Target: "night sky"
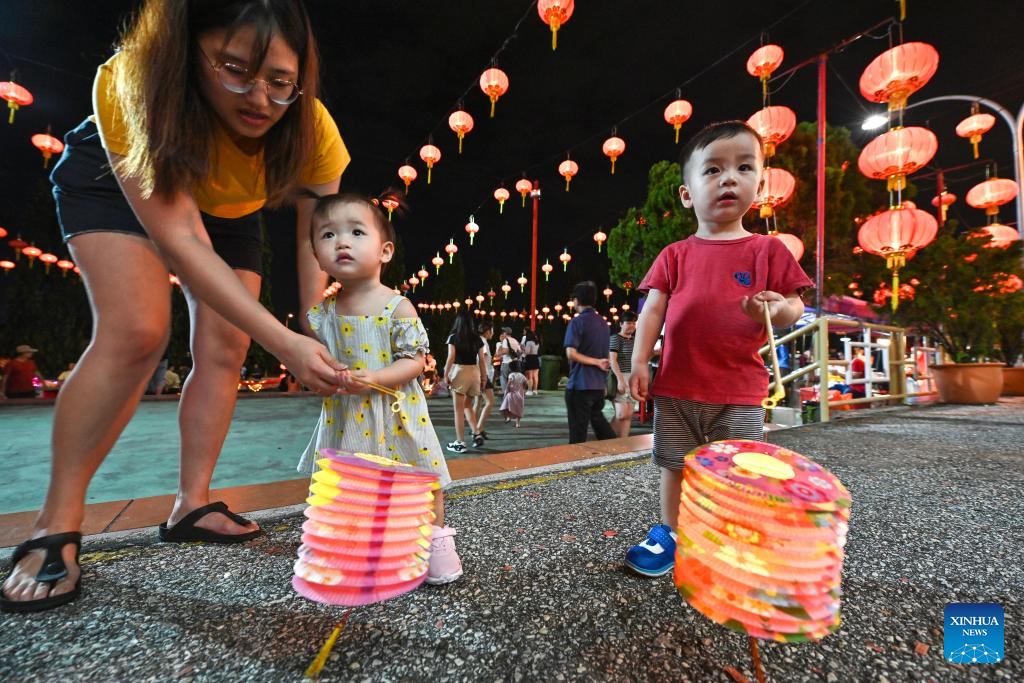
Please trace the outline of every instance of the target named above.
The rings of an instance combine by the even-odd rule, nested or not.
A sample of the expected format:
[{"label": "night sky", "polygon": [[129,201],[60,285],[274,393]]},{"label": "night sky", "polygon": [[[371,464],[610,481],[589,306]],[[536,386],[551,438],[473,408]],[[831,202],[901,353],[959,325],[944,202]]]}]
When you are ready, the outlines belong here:
[{"label": "night sky", "polygon": [[[485,281],[489,269],[496,266],[511,281],[529,266],[530,212],[522,209],[513,185],[523,172],[541,182],[540,254],[554,262],[565,246],[602,287],[608,264],[591,239],[599,225],[607,231],[627,207],[643,203],[650,164],[677,156],[672,129],[661,117],[677,86],[694,107],[694,117],[682,127],[682,140],[710,121],[747,117],[761,107],[760,84],[746,73],[745,62],[764,32],[787,52],[783,70],[891,16],[899,7],[893,0],[716,2],[581,0],[552,53],[550,33],[527,0],[448,0],[444,2],[348,0],[308,2],[322,53],[324,85],[321,97],[337,121],[354,160],[342,180],[342,188],[372,194],[400,183],[395,170],[408,158],[421,171],[409,197],[411,213],[395,223],[405,245],[407,270],[416,269],[454,236],[467,269],[467,294],[499,284]],[[19,111],[14,126],[0,125],[0,225],[30,241],[40,238],[16,223],[46,172],[28,138],[50,125],[59,137],[90,113],[90,90],[95,68],[109,56],[122,22],[137,2],[105,0],[88,4],[54,0],[6,1],[0,22],[0,72],[18,69],[18,81],[34,92],[36,103]],[[1024,99],[1019,31],[1024,19],[1024,5],[1016,0],[975,3],[909,0],[903,40],[931,42],[942,55],[937,75],[910,100],[965,93],[994,99],[1015,114]],[[860,71],[889,45],[884,31],[831,56],[828,77],[828,123],[852,128],[860,146],[880,131],[862,132],[858,126],[868,111],[880,110],[856,94]],[[940,138],[935,164],[950,166],[971,160],[969,144],[954,134],[955,124],[969,113],[967,103],[942,103],[907,111],[907,125],[929,125]],[[272,273],[277,314],[295,309],[294,237],[284,215],[270,217],[276,267]],[[800,121],[815,119],[816,73],[812,66],[775,85],[772,103],[793,107]],[[488,118],[489,101],[476,84],[480,74],[522,17],[526,17],[497,60],[512,82],[493,119]],[[1010,129],[999,119],[982,144],[983,153],[998,161],[1001,176],[1012,177]],[[462,94],[476,124],[460,155],[446,119]],[[628,147],[612,176],[600,146],[615,125]],[[430,187],[418,151],[430,133],[443,154]],[[976,168],[948,177],[949,189],[962,198],[985,173]],[[556,168],[568,151],[581,168],[568,194]],[[983,214],[958,202],[952,214],[968,225],[983,223]],[[502,183],[514,194],[501,216],[491,194]],[[470,248],[463,227],[472,212],[482,229]],[[2,245],[0,258],[9,258],[9,247]],[[1014,220],[1007,206],[1002,222]]]}]

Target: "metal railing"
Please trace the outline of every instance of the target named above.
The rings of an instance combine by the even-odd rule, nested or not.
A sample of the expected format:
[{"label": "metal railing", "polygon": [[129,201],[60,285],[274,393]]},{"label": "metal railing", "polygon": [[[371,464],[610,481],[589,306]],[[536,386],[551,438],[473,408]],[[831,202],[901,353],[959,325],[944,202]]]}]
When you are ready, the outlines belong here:
[{"label": "metal railing", "polygon": [[[909,398],[934,395],[930,375],[920,373],[917,361],[920,353],[939,353],[935,348],[915,345],[912,375],[920,390],[922,381],[927,385],[927,390],[907,392],[906,380],[906,329],[887,325],[827,317],[820,318],[777,339],[776,347],[809,337],[813,361],[783,376],[781,380],[784,387],[805,376],[817,372],[819,421],[829,422],[831,408],[862,404],[902,402]],[[876,379],[871,376],[871,362],[865,361],[865,379],[850,378],[849,366],[851,349],[859,347],[869,350],[878,349],[882,351],[883,366],[887,368],[887,379]],[[846,378],[855,380],[849,383],[864,385],[866,396],[859,398],[829,400],[829,366],[847,364]],[[829,332],[832,327],[862,329],[862,341],[844,340],[844,360],[832,361],[829,357]],[[888,394],[873,394],[874,384],[888,384]],[[769,352],[770,347],[766,345],[758,352],[763,356]],[[769,394],[776,383],[771,382],[769,388]]]}]

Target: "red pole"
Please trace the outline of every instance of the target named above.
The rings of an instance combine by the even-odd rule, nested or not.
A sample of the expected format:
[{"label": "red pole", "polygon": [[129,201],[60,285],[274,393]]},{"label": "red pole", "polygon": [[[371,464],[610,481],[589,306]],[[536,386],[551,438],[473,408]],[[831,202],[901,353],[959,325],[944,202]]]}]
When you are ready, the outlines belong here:
[{"label": "red pole", "polygon": [[816,250],[815,305],[817,318],[822,316],[825,254],[824,250],[825,230],[825,170],[826,148],[826,65],[827,55],[823,53],[818,58],[817,139],[816,220]]},{"label": "red pole", "polygon": [[937,184],[937,196],[939,200],[939,206],[937,207],[939,218],[939,226],[944,228],[946,212],[942,203],[942,194],[945,188],[944,181],[944,172],[940,169],[937,174],[936,180]]},{"label": "red pole", "polygon": [[531,195],[533,202],[532,243],[531,274],[529,277],[530,281],[531,291],[529,315],[530,315],[530,330],[536,331],[536,316],[534,312],[537,310],[536,291],[537,286],[538,260],[538,225],[540,192],[539,185],[539,180],[533,180],[533,188]]}]

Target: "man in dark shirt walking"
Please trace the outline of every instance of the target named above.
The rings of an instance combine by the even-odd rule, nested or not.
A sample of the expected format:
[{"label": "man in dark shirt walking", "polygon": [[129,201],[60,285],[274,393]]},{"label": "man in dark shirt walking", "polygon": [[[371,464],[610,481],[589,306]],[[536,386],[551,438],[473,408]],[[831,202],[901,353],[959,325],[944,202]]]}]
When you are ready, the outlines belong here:
[{"label": "man in dark shirt walking", "polygon": [[610,337],[608,325],[594,309],[597,293],[596,284],[592,281],[584,281],[574,287],[572,296],[578,314],[568,325],[564,340],[567,357],[570,363],[570,373],[565,395],[570,436],[570,443],[586,442],[588,422],[599,439],[614,439],[616,435],[602,412],[606,387],[606,377],[610,367],[609,354],[609,343]]}]

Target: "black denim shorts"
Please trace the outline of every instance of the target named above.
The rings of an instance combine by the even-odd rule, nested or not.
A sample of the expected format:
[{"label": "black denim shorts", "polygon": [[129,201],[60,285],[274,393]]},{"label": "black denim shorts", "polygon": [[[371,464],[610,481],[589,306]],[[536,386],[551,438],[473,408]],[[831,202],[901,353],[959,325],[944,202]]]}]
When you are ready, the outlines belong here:
[{"label": "black denim shorts", "polygon": [[[50,175],[62,236],[65,243],[76,235],[92,232],[117,232],[148,237],[123,194],[111,169],[95,124],[87,119],[64,137],[65,150]],[[262,274],[262,232],[259,217],[260,211],[234,219],[221,218],[201,213],[202,219],[215,251],[230,267]]]}]

